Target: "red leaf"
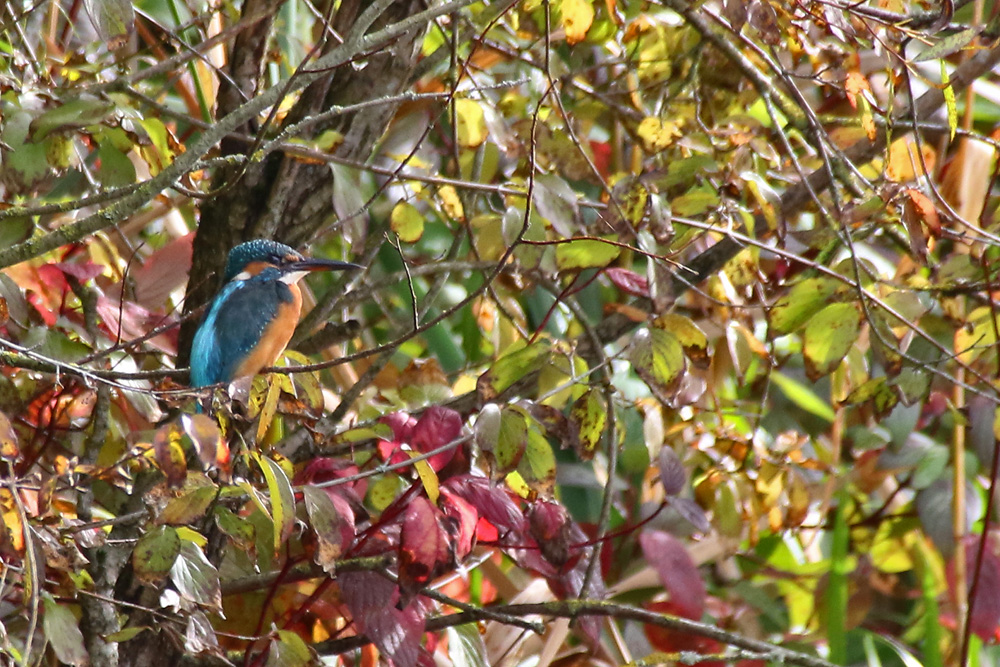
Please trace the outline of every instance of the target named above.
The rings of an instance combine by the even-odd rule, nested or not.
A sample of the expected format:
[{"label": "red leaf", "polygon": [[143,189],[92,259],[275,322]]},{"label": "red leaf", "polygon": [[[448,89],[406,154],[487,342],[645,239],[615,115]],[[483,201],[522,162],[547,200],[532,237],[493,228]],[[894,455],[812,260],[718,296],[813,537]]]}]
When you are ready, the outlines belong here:
[{"label": "red leaf", "polygon": [[558,567],[562,567],[569,559],[571,555],[571,538],[573,523],[566,509],[558,503],[550,501],[538,501],[531,506],[528,514],[531,534],[539,544],[542,553],[547,560]]},{"label": "red leaf", "polygon": [[[413,428],[411,440],[411,445],[419,452],[426,453],[443,446],[458,438],[462,428],[462,419],[458,412],[451,409],[438,406],[432,406],[423,413]],[[455,449],[449,449],[429,458],[428,462],[435,471],[439,471],[455,456]]]},{"label": "red leaf", "polygon": [[164,306],[171,293],[184,285],[191,268],[193,233],[189,233],[168,243],[147,257],[142,266],[131,272],[135,287],[135,297],[137,302],[146,308],[155,309]]},{"label": "red leaf", "polygon": [[480,516],[492,524],[501,536],[509,532],[523,534],[528,532],[527,522],[521,510],[504,489],[495,485],[484,477],[474,477],[470,474],[449,478],[442,486],[442,490],[449,490],[468,502],[477,510]]},{"label": "red leaf", "polygon": [[57,268],[65,274],[74,278],[80,283],[84,283],[93,278],[101,274],[104,270],[102,266],[90,261],[83,261],[81,262],[61,262],[50,265]]},{"label": "red leaf", "polygon": [[[311,483],[315,484],[357,475],[360,471],[357,465],[347,460],[330,457],[320,457],[312,460],[294,476],[293,485],[300,486]],[[339,495],[343,491],[349,501],[360,503],[360,499],[366,496],[367,490],[367,479],[359,479],[352,482],[342,484],[335,487],[325,487],[326,492],[330,495]]]},{"label": "red leaf", "polygon": [[625,293],[640,297],[649,298],[650,296],[648,279],[631,270],[622,268],[613,267],[605,269],[606,274],[613,284]]},{"label": "red leaf", "polygon": [[401,586],[406,582],[406,588],[419,587],[427,583],[447,568],[453,560],[453,556],[448,533],[443,526],[444,515],[425,497],[416,497],[408,505],[403,518],[400,543],[400,578]]},{"label": "red leaf", "polygon": [[403,411],[399,411],[380,417],[379,422],[390,426],[394,434],[394,440],[398,442],[409,442],[412,437],[413,429],[417,422],[416,418]]},{"label": "red leaf", "polygon": [[[651,645],[659,651],[674,653],[687,651],[704,654],[721,652],[721,647],[717,641],[697,635],[667,628],[652,624],[644,624],[644,632]],[[650,611],[677,616],[685,616],[679,604],[671,601],[667,602],[649,602],[645,607]],[[699,665],[708,665],[712,667],[724,667],[725,663],[721,661],[698,662]]]},{"label": "red leaf", "polygon": [[454,520],[456,525],[455,546],[456,558],[460,560],[470,553],[474,544],[477,533],[477,525],[479,521],[479,516],[474,507],[466,501],[447,489],[442,489],[439,502],[444,515]]},{"label": "red leaf", "polygon": [[704,612],[706,589],[702,577],[683,544],[676,538],[668,533],[657,530],[645,530],[639,537],[640,545],[647,561],[656,571],[679,615],[694,620],[699,620]]},{"label": "red leaf", "polygon": [[[1000,641],[1000,597],[997,593],[1000,589],[1000,556],[992,549],[989,540],[985,548],[977,588],[977,594],[968,618],[970,630],[985,641]],[[970,535],[965,538],[966,546],[966,560],[970,591],[972,586],[979,546],[979,537]],[[955,596],[954,557],[948,564],[947,579],[952,596]]]},{"label": "red leaf", "polygon": [[420,643],[425,627],[426,609],[418,602],[412,603],[402,610],[396,608],[399,598],[399,589],[391,582],[372,572],[345,572],[338,575],[337,582],[340,587],[342,599],[354,616],[354,623],[360,632],[368,636],[384,655],[400,665],[411,665],[420,664],[423,652]]},{"label": "red leaf", "polygon": [[[96,310],[103,323],[106,333],[112,340],[136,338],[146,335],[151,330],[172,322],[173,318],[155,314],[135,303],[117,298],[111,299],[103,295],[98,295]],[[165,331],[150,339],[147,344],[170,355],[176,354],[179,329],[175,327]]]}]

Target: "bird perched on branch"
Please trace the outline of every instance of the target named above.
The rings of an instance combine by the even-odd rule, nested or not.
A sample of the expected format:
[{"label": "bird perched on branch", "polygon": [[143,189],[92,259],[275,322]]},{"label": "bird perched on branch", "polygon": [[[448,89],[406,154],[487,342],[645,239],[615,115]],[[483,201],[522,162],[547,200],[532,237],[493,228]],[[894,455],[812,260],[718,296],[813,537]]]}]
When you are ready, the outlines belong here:
[{"label": "bird perched on branch", "polygon": [[229,253],[222,288],[212,301],[194,337],[191,354],[190,384],[194,387],[203,387],[257,374],[261,369],[272,365],[288,344],[298,323],[302,300],[298,281],[310,271],[360,269],[358,265],[338,261],[305,257],[291,247],[274,241],[258,239],[237,245]]}]

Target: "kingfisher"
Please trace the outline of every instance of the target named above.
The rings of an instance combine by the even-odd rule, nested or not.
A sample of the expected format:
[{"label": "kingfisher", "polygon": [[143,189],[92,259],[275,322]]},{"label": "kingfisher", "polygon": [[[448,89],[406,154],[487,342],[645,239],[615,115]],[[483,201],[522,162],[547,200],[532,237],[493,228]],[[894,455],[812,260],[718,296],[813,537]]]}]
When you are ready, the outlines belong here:
[{"label": "kingfisher", "polygon": [[311,271],[361,269],[359,265],[339,261],[306,257],[289,246],[271,240],[257,239],[237,245],[229,252],[222,288],[212,301],[193,339],[191,355],[190,383],[192,387],[205,387],[257,374],[260,370],[273,364],[288,344],[298,323],[303,297],[297,283]]}]

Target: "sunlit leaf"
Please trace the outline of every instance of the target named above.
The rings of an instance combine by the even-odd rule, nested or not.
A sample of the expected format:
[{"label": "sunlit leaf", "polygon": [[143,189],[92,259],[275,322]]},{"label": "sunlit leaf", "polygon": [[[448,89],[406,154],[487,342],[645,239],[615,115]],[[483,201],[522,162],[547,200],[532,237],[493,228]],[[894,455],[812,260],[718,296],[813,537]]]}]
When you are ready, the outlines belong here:
[{"label": "sunlit leaf", "polygon": [[829,374],[843,359],[858,339],[861,321],[861,315],[856,306],[849,303],[834,303],[824,308],[811,318],[804,329],[803,340],[803,350],[807,373],[813,379]]},{"label": "sunlit leaf", "polygon": [[457,118],[457,134],[459,144],[466,148],[475,148],[484,142],[487,136],[487,131],[484,113],[479,103],[467,98],[460,98],[454,101]]},{"label": "sunlit leaf", "polygon": [[607,265],[620,255],[621,250],[619,246],[595,240],[581,239],[558,244],[556,248],[556,264],[560,270],[576,270],[590,268],[599,268]]},{"label": "sunlit leaf", "polygon": [[567,42],[571,45],[578,43],[585,38],[593,22],[595,14],[594,9],[590,0],[562,0],[563,29],[565,29]]},{"label": "sunlit leaf", "polygon": [[516,468],[525,482],[534,493],[551,494],[554,488],[556,475],[556,458],[551,446],[545,437],[537,429],[533,428],[528,430],[528,436],[524,454]]},{"label": "sunlit leaf", "polygon": [[301,637],[294,632],[286,630],[278,630],[276,640],[272,642],[269,648],[266,667],[309,667],[316,664],[316,658],[313,652]]},{"label": "sunlit leaf", "polygon": [[670,391],[685,369],[686,363],[682,346],[675,335],[661,328],[640,329],[634,336],[631,348],[630,360],[635,371],[652,389],[664,391]]},{"label": "sunlit leaf", "polygon": [[830,422],[835,419],[835,414],[829,403],[818,397],[812,389],[782,373],[775,373],[770,376],[772,380],[790,401],[805,411]]},{"label": "sunlit leaf", "polygon": [[213,500],[217,498],[219,490],[215,485],[207,484],[185,491],[179,496],[172,499],[157,517],[157,522],[162,524],[181,525],[190,523],[203,516],[211,504]]},{"label": "sunlit leaf", "polygon": [[267,482],[271,507],[271,512],[275,527],[274,542],[275,553],[280,552],[282,546],[289,538],[294,527],[295,517],[295,504],[293,491],[289,479],[279,464],[271,459],[254,452],[252,456],[257,462]]},{"label": "sunlit leaf", "polygon": [[424,230],[424,217],[415,206],[405,201],[400,201],[393,207],[390,217],[390,226],[403,243],[414,243],[420,239]]},{"label": "sunlit leaf", "polygon": [[804,325],[817,313],[829,304],[832,297],[843,287],[837,282],[828,278],[807,278],[796,283],[792,288],[789,293],[778,300],[769,312],[770,325],[776,334],[782,335],[794,332]]},{"label": "sunlit leaf", "polygon": [[200,548],[192,542],[184,540],[181,544],[180,552],[173,564],[170,571],[170,578],[181,597],[208,608],[221,611],[221,591],[219,574],[215,567],[209,562]]}]

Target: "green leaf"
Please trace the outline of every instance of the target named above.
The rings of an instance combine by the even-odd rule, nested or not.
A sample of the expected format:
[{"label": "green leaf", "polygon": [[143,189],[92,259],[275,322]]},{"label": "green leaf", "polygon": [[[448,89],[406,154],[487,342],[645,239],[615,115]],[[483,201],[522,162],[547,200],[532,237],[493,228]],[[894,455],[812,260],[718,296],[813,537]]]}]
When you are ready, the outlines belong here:
[{"label": "green leaf", "polygon": [[954,140],[958,123],[958,113],[955,92],[950,82],[945,61],[941,60],[940,65],[942,91],[945,100],[949,130],[950,133],[949,140]]},{"label": "green leaf", "polygon": [[267,667],[309,667],[316,664],[313,654],[308,646],[300,636],[294,632],[286,630],[279,630],[277,634],[277,641],[272,643],[268,652]]},{"label": "green leaf", "polygon": [[104,100],[93,97],[80,97],[46,111],[32,122],[32,141],[40,142],[53,132],[63,129],[79,128],[98,123],[108,116],[114,109],[114,105]]},{"label": "green leaf", "polygon": [[402,485],[402,480],[397,474],[386,474],[370,485],[368,491],[367,500],[375,510],[381,512],[391,505],[398,495]]},{"label": "green leaf", "polygon": [[275,554],[279,552],[282,546],[290,537],[294,527],[295,515],[295,506],[293,490],[288,477],[278,463],[253,451],[252,455],[257,462],[263,473],[268,486],[272,517],[275,526],[274,541]]},{"label": "green leaf", "polygon": [[858,338],[861,321],[861,315],[853,303],[834,303],[824,308],[811,319],[805,327],[803,341],[803,353],[808,376],[814,380],[833,371],[841,362]]},{"label": "green leaf", "polygon": [[493,472],[497,475],[502,475],[516,469],[526,449],[528,440],[528,426],[526,418],[520,411],[512,407],[506,407],[501,411],[499,431],[495,445],[491,448],[484,448],[484,454],[492,461],[494,468]]},{"label": "green leaf", "polygon": [[853,390],[844,400],[845,404],[853,405],[870,401],[877,417],[885,417],[898,402],[899,398],[897,394],[887,382],[885,376],[870,379]]},{"label": "green leaf", "polygon": [[705,334],[690,318],[677,314],[671,313],[659,316],[652,323],[653,327],[664,330],[674,335],[684,349],[685,354],[700,367],[707,367],[709,361],[707,351],[708,340]]},{"label": "green leaf", "polygon": [[403,243],[414,243],[420,239],[424,230],[424,217],[417,208],[408,202],[401,201],[396,204],[391,213],[390,218],[391,228]]},{"label": "green leaf", "polygon": [[106,188],[117,187],[133,184],[136,180],[136,171],[133,163],[125,154],[109,142],[101,142],[98,148],[99,165],[97,171],[97,176],[102,185]]},{"label": "green leaf", "polygon": [[536,427],[528,430],[527,444],[517,470],[524,481],[532,491],[550,496],[554,489],[556,473],[556,458],[551,446],[543,434]]},{"label": "green leaf", "polygon": [[565,271],[592,268],[598,268],[606,266],[620,255],[621,251],[620,247],[612,244],[590,239],[581,239],[558,244],[556,248],[556,264],[559,269]]},{"label": "green leaf", "polygon": [[829,304],[832,298],[841,287],[840,283],[828,278],[807,278],[795,284],[789,293],[780,298],[771,309],[769,315],[770,325],[777,335],[784,335],[794,332],[802,326],[813,316]]},{"label": "green leaf", "polygon": [[256,532],[252,523],[223,506],[219,505],[212,511],[219,529],[231,539],[235,547],[244,551],[251,551],[255,549],[256,537]]},{"label": "green leaf", "polygon": [[781,373],[772,373],[771,379],[786,396],[793,403],[800,408],[816,416],[831,422],[835,420],[835,412],[828,402],[822,400],[809,388]]},{"label": "green leaf", "polygon": [[946,57],[962,49],[970,44],[983,30],[983,26],[975,26],[943,38],[936,43],[931,47],[916,55],[911,61],[915,63],[923,62]]},{"label": "green leaf", "polygon": [[84,5],[94,27],[101,39],[108,43],[108,48],[112,50],[119,48],[123,45],[126,39],[134,31],[134,11],[131,0],[85,0]]},{"label": "green leaf", "polygon": [[578,456],[585,460],[591,459],[600,443],[607,421],[607,407],[604,402],[600,390],[590,389],[574,403],[570,410],[570,421],[577,427],[579,444],[576,449]]},{"label": "green leaf", "polygon": [[630,360],[635,371],[653,391],[670,391],[685,369],[686,363],[682,345],[673,333],[657,328],[638,330],[633,340],[630,356]]},{"label": "green leaf", "polygon": [[42,595],[44,608],[43,626],[45,637],[52,647],[56,656],[61,663],[72,665],[89,665],[89,656],[85,646],[83,635],[80,630],[75,616],[68,606],[56,603],[49,594]]},{"label": "green leaf", "polygon": [[147,583],[158,583],[166,577],[181,550],[181,540],[174,528],[167,526],[160,526],[149,531],[139,539],[132,553],[132,562],[134,571],[141,580]]},{"label": "green leaf", "polygon": [[541,342],[536,342],[531,345],[506,353],[495,362],[489,370],[480,377],[478,384],[479,390],[483,400],[491,400],[522,378],[536,370],[540,369],[547,359],[551,350],[548,344]]},{"label": "green leaf", "polygon": [[718,206],[720,202],[718,194],[711,186],[696,186],[683,195],[671,200],[671,210],[673,214],[688,217],[701,215]]},{"label": "green leaf", "polygon": [[203,516],[218,493],[218,488],[211,484],[185,491],[182,495],[170,500],[155,521],[160,524],[182,525],[190,523]]}]

